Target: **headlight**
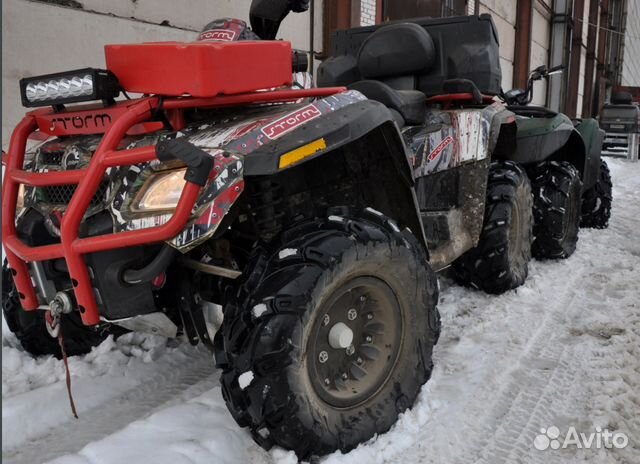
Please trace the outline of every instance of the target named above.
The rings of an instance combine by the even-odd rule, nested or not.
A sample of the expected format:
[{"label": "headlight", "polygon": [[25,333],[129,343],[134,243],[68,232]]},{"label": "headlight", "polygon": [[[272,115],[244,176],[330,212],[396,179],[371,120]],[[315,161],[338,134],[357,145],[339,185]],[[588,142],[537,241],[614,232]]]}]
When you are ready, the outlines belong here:
[{"label": "headlight", "polygon": [[97,100],[106,100],[115,98],[120,94],[120,87],[117,79],[111,72],[91,68],[21,79],[20,84],[23,107],[34,107]]},{"label": "headlight", "polygon": [[133,201],[131,209],[135,212],[142,212],[161,211],[174,209],[177,205],[179,199],[186,182],[184,178],[184,177],[187,168],[155,174],[148,179],[140,192]]}]

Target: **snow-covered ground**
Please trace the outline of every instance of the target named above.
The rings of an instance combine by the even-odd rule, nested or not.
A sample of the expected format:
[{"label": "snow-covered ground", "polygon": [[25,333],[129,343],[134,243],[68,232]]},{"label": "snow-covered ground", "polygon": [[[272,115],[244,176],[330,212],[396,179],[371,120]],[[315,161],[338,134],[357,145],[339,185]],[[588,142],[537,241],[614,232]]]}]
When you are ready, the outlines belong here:
[{"label": "snow-covered ground", "polygon": [[[324,463],[546,463],[550,462],[591,463],[640,463],[640,164],[609,159],[614,181],[614,206],[609,230],[582,230],[576,255],[563,262],[532,262],[529,280],[523,287],[498,297],[462,288],[443,277],[440,305],[443,321],[443,332],[435,352],[435,370],[412,410],[405,413],[390,432],[376,438],[345,455],[337,453],[320,460]],[[59,464],[154,463],[296,463],[294,454],[278,449],[266,452],[253,443],[247,432],[237,427],[225,407],[211,356],[203,349],[151,336],[127,335],[115,341],[109,339],[88,356],[70,359],[74,392],[80,418],[74,421],[69,412],[62,363],[52,358],[34,359],[22,352],[3,325],[2,362],[2,462],[30,464],[51,461]],[[629,441],[625,448],[595,449],[596,441],[587,449],[570,444],[566,448],[539,450],[533,445],[536,436],[549,427],[558,427],[562,439],[570,428],[587,435],[604,429],[625,434]],[[549,444],[544,436],[535,443]]]}]

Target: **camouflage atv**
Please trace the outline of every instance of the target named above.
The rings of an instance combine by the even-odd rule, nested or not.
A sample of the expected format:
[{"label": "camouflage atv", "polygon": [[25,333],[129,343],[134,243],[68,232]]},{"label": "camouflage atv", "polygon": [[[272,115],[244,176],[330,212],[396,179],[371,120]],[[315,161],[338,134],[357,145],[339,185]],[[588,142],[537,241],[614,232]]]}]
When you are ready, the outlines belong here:
[{"label": "camouflage atv", "polygon": [[[61,355],[54,337],[62,331],[68,354],[85,353],[110,333],[135,329],[205,344],[215,353],[225,400],[234,419],[266,448],[275,444],[295,451],[300,458],[348,449],[388,429],[413,402],[432,370],[432,350],[439,333],[437,270],[452,264],[466,281],[495,294],[516,287],[526,279],[532,240],[533,212],[531,186],[525,169],[516,160],[516,116],[493,98],[500,90],[498,39],[490,16],[422,20],[340,32],[334,40],[334,56],[321,66],[322,88],[298,88],[291,73],[305,70],[304,55],[291,50],[289,42],[274,41],[279,24],[290,10],[304,10],[309,2],[255,0],[251,12],[252,32],[243,21],[229,19],[212,22],[196,42],[117,45],[105,47],[107,70],[83,69],[21,80],[22,104],[33,108],[14,130],[7,159],[2,201],[3,243],[9,261],[3,272],[3,310],[9,326],[29,353]],[[224,309],[222,327],[213,331],[216,304]],[[144,94],[142,98],[114,101],[122,91]],[[47,140],[27,149],[27,140]]]}]

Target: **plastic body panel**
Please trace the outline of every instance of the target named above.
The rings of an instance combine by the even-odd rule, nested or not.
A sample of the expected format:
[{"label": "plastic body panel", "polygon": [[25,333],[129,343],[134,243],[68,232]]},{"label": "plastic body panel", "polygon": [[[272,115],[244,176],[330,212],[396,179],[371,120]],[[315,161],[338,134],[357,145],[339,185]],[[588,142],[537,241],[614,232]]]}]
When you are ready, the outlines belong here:
[{"label": "plastic body panel", "polygon": [[541,161],[547,158],[564,146],[575,129],[570,119],[562,114],[558,114],[549,118],[537,118],[517,117],[518,135],[518,143],[517,150],[513,158],[515,161],[524,163]]},{"label": "plastic body panel", "polygon": [[223,94],[231,95],[290,85],[292,80],[291,44],[284,41],[244,41],[227,43],[211,42],[186,43],[168,42],[116,45],[105,45],[106,67],[117,76],[121,85],[126,91],[169,96],[190,95],[196,97],[211,97]]}]

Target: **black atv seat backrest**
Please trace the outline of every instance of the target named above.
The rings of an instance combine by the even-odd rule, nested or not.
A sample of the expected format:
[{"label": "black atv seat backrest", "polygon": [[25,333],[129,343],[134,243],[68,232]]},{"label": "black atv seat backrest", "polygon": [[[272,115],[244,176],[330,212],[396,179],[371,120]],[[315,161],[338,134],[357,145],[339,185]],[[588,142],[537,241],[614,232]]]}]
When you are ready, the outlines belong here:
[{"label": "black atv seat backrest", "polygon": [[368,36],[359,49],[357,60],[359,75],[365,78],[349,85],[350,89],[358,90],[368,98],[379,101],[395,112],[397,125],[423,123],[426,116],[426,97],[424,93],[415,90],[419,73],[428,72],[434,63],[436,56],[434,43],[428,32],[417,24],[407,23],[399,23],[384,26]]},{"label": "black atv seat backrest", "polygon": [[[429,96],[445,94],[445,82],[454,79],[464,79],[472,81],[481,93],[487,95],[499,95],[501,90],[501,80],[499,45],[496,28],[489,15],[437,18],[415,18],[385,24],[341,30],[333,33],[328,57],[320,66],[316,75],[318,87],[349,85],[365,79],[381,80],[394,89],[407,90],[418,90]],[[407,27],[408,23],[422,28],[430,39],[421,38],[413,26]]]},{"label": "black atv seat backrest", "polygon": [[[359,51],[357,59],[360,75],[365,79],[385,80],[384,78],[397,78],[403,76],[412,76],[429,71],[436,59],[436,52],[433,40],[425,29],[416,24],[408,23],[400,23],[382,27],[366,38]],[[392,83],[390,87],[396,87]]]}]

